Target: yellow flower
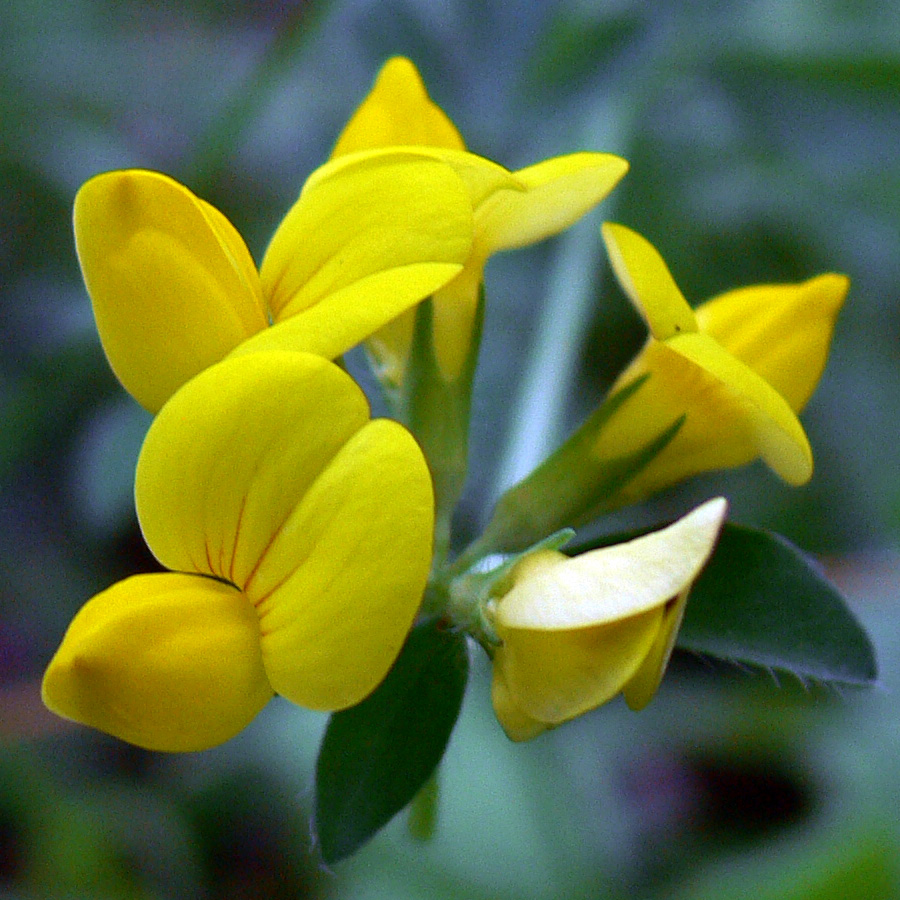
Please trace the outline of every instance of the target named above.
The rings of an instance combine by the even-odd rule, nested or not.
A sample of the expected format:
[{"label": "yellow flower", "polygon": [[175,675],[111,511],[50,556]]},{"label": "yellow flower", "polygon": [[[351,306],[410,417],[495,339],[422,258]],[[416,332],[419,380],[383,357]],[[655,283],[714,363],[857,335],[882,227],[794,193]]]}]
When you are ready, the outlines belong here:
[{"label": "yellow flower", "polygon": [[540,551],[524,558],[512,572],[512,588],[486,611],[501,642],[493,659],[492,699],[496,715],[511,740],[526,740],[598,706],[622,692],[630,708],[642,709],[656,692],[673,649],[691,587],[712,552],[728,507],[725,500],[717,497],[666,528],[622,544],[592,551],[572,558],[555,551]]},{"label": "yellow flower", "polygon": [[[464,270],[434,294],[433,328],[436,357],[444,378],[452,381],[462,373],[470,349],[484,266],[492,253],[529,245],[564,230],[604,199],[627,171],[628,163],[615,155],[598,153],[579,153],[550,159],[513,173],[519,188],[494,190],[475,202],[475,236]],[[333,157],[368,149],[400,145],[437,148],[438,156],[453,164],[492,170],[497,166],[482,157],[464,153],[465,143],[450,119],[431,99],[413,62],[397,56],[384,65],[368,95],[346,125],[333,150]],[[406,314],[371,339],[370,346],[387,379],[400,383],[412,338],[413,317]]]},{"label": "yellow flower", "polygon": [[801,283],[760,285],[729,291],[691,310],[658,252],[639,234],[618,224],[604,223],[603,234],[617,279],[650,328],[647,344],[614,385],[612,394],[644,375],[650,375],[603,426],[593,450],[596,459],[612,459],[640,450],[684,415],[684,423],[667,446],[609,502],[609,506],[629,503],[700,472],[744,465],[759,456],[787,483],[801,485],[812,476],[812,451],[797,416],[810,398],[824,369],[836,318],[850,285],[845,275],[824,274]]},{"label": "yellow flower", "polygon": [[44,676],[44,702],[59,714],[152,750],[181,751],[204,749],[226,741],[248,724],[275,692],[302,706],[320,710],[342,709],[360,701],[377,686],[394,661],[417,612],[432,558],[433,498],[429,473],[417,444],[399,423],[370,419],[366,398],[348,375],[323,358],[307,354],[271,351],[230,358],[202,372],[171,397],[151,425],[139,458],[135,491],[139,519],[149,547],[169,572],[134,576],[93,597],[76,615]]},{"label": "yellow flower", "polygon": [[421,154],[379,151],[329,163],[313,174],[272,238],[259,273],[242,238],[223,214],[175,181],[159,173],[138,170],[114,171],[91,178],[77,193],[74,212],[76,247],[104,349],[117,377],[140,403],[155,413],[180,385],[239,346],[244,350],[283,348],[311,352],[333,359],[455,277],[471,252],[473,220],[469,188],[450,166]]}]

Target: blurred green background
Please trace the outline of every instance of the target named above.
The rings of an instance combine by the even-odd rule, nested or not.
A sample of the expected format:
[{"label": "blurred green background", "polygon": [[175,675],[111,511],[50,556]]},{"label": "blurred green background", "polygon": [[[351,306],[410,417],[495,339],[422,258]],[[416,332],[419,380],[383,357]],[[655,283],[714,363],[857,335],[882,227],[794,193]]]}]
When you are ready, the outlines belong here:
[{"label": "blurred green background", "polygon": [[[893,701],[900,686],[900,433],[900,8],[871,0],[761,0],[744,3],[433,0],[323,2],[6,0],[0,8],[0,897],[5,898],[653,898],[788,900],[900,897],[900,724]],[[384,59],[397,52],[411,56],[473,150],[513,168],[578,148],[618,152],[631,160],[631,172],[597,215],[556,240],[493,260],[487,271],[489,304],[475,406],[472,476],[459,519],[460,534],[472,534],[500,489],[540,459],[598,398],[643,339],[640,323],[610,279],[596,227],[606,217],[642,230],[659,248],[692,303],[738,284],[804,278],[825,270],[846,271],[854,282],[823,382],[804,417],[816,455],[817,474],[805,489],[788,490],[760,466],[695,481],[640,510],[620,513],[610,527],[663,520],[716,491],[731,497],[734,520],[781,531],[823,560],[873,635],[883,682],[873,692],[847,692],[678,657],[656,701],[638,716],[616,703],[523,747],[507,743],[490,712],[485,664],[478,659],[464,711],[442,770],[438,833],[429,845],[411,840],[402,815],[356,857],[329,872],[316,863],[309,826],[314,758],[323,719],[276,700],[245,733],[219,750],[180,757],[147,753],[49,717],[38,703],[38,678],[73,614],[88,597],[121,576],[155,567],[141,541],[131,504],[133,466],[148,419],[117,385],[103,358],[73,250],[69,214],[77,186],[97,171],[135,165],[168,172],[224,211],[243,233],[256,257],[308,173],[322,161]]]}]

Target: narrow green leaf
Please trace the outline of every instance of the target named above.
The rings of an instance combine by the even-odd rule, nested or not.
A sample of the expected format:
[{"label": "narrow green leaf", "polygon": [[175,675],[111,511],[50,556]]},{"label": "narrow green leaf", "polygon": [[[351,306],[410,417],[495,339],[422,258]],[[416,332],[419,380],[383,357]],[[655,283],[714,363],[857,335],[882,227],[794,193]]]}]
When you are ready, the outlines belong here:
[{"label": "narrow green leaf", "polygon": [[454,563],[454,571],[461,571],[489,553],[508,553],[521,551],[540,541],[549,534],[570,527],[577,528],[588,523],[615,504],[615,495],[645,468],[672,440],[685,420],[682,416],[636,451],[613,458],[595,458],[594,449],[598,435],[626,400],[636,393],[650,376],[645,373],[607,398],[564,443],[531,473],[504,493],[499,500],[484,533]]},{"label": "narrow green leaf", "polygon": [[460,710],[468,673],[468,659],[464,634],[442,630],[433,619],[414,628],[396,664],[378,689],[359,705],[331,716],[317,761],[315,823],[323,859],[329,865],[353,853],[410,802],[434,772],[443,755]]},{"label": "narrow green leaf", "polygon": [[878,677],[874,651],[867,634],[851,612],[842,596],[798,548],[779,535],[729,524],[724,529],[711,560],[693,588],[678,641],[681,648],[745,664],[788,671],[802,679],[862,685],[871,684]]}]

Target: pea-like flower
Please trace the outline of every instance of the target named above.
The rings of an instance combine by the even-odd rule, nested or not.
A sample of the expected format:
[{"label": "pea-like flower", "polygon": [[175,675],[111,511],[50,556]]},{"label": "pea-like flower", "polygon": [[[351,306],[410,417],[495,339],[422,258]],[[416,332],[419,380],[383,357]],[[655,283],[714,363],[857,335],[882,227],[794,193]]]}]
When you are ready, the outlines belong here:
[{"label": "pea-like flower", "polygon": [[650,375],[603,426],[592,452],[600,459],[614,459],[646,446],[683,416],[685,421],[667,446],[608,502],[609,507],[634,501],[700,472],[743,465],[760,456],[779,476],[792,485],[804,484],[812,475],[813,460],[809,442],[797,416],[812,395],[825,366],[835,321],[850,286],[845,275],[827,273],[797,284],[767,284],[736,289],[719,295],[692,311],[660,255],[644,237],[621,225],[604,223],[603,234],[618,281],[649,326],[648,343],[612,387],[613,394],[644,376]]},{"label": "pea-like flower", "polygon": [[113,171],[90,178],[76,195],[74,214],[76,246],[104,350],[120,382],[143,406],[154,412],[187,380],[235,350],[292,349],[335,358],[460,273],[471,252],[473,217],[470,189],[450,166],[420,154],[378,151],[334,161],[314,172],[271,240],[258,271],[240,234],[222,213],[165,174],[140,170]]},{"label": "pea-like flower", "polygon": [[[444,377],[451,381],[460,375],[469,354],[485,261],[495,252],[526,246],[566,229],[604,199],[626,173],[628,162],[612,154],[583,152],[549,159],[513,173],[519,189],[502,189],[484,193],[475,206],[475,232],[470,254],[461,273],[434,293],[433,324],[435,355]],[[410,60],[395,56],[384,65],[372,89],[346,125],[333,150],[334,157],[363,150],[400,145],[437,148],[440,157],[456,165],[491,173],[497,164],[465,152],[465,143],[453,123],[429,96],[418,70]],[[405,314],[368,342],[388,381],[401,382],[413,334],[413,316]]]},{"label": "pea-like flower", "polygon": [[394,661],[417,612],[431,562],[433,515],[432,483],[419,447],[403,426],[388,420],[370,420],[367,401],[358,386],[334,364],[314,355],[273,351],[235,357],[206,369],[173,395],[150,426],[137,466],[135,494],[139,519],[147,544],[168,572],[133,576],[96,595],[77,613],[43,679],[44,702],[59,714],[150,749],[173,751],[201,750],[224,742],[245,727],[276,692],[299,705],[319,710],[337,710],[358,703],[378,685]]},{"label": "pea-like flower", "polygon": [[621,692],[632,709],[642,709],[656,692],[672,652],[691,587],[712,552],[728,508],[724,498],[710,500],[670,526],[622,544],[591,551],[571,558],[556,551],[539,551],[523,558],[511,574],[511,588],[486,610],[500,643],[494,654],[492,696],[495,713],[510,739],[524,741],[611,700]]}]

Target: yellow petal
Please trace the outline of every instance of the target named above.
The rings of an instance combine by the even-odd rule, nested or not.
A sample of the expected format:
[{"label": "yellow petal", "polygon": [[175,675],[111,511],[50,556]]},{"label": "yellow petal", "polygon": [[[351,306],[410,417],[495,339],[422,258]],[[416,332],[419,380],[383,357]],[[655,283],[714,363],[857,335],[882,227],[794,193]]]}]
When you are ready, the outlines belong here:
[{"label": "yellow petal", "polygon": [[689,589],[685,589],[666,606],[660,626],[653,644],[635,675],[623,686],[623,694],[628,705],[632,710],[639,711],[649,703],[659,687],[675,646],[679,629],[683,619],[689,594]]},{"label": "yellow petal", "polygon": [[524,192],[500,191],[488,197],[476,212],[476,242],[483,258],[497,251],[525,246],[561,232],[573,224],[605,198],[627,172],[628,164],[624,159],[610,154],[584,152],[553,158],[513,173],[527,188]]},{"label": "yellow petal", "polygon": [[607,222],[602,225],[602,233],[616,277],[626,294],[645,320],[653,337],[662,341],[680,333],[695,332],[698,327],[694,314],[674,280],[661,255],[648,241],[635,231],[618,224]]},{"label": "yellow petal", "polygon": [[415,321],[415,311],[410,311],[389,323],[371,336],[366,345],[374,365],[376,374],[380,382],[399,390],[403,382],[414,335]]},{"label": "yellow petal", "polygon": [[463,139],[449,118],[430,98],[418,70],[410,60],[402,57],[393,57],[387,61],[378,75],[371,91],[350,119],[341,134],[332,153],[336,157],[350,152],[393,145],[429,145],[459,149],[465,149]]},{"label": "yellow petal", "polygon": [[433,523],[433,498],[430,475],[419,447],[407,431],[395,422],[381,419],[368,424],[349,440],[313,485],[276,535],[247,591],[258,607],[263,635],[263,654],[269,679],[276,691],[294,702],[314,709],[341,709],[359,702],[378,685],[396,658],[419,607],[431,563]]},{"label": "yellow petal", "polygon": [[[520,194],[527,190],[525,183],[503,167],[475,154],[447,148],[406,146],[350,154],[331,161],[310,176],[301,197],[318,190],[321,184],[363,167],[418,164],[444,164],[456,174],[468,193],[473,227],[481,208],[497,194]],[[448,271],[443,283],[427,291],[434,296],[434,326],[436,354],[444,377],[451,381],[459,375],[469,350],[485,260],[472,245],[463,267]],[[402,313],[389,322],[377,308],[367,316],[371,322],[378,316],[387,323],[372,338],[370,348],[382,373],[394,384],[402,383],[412,334],[413,312]],[[330,336],[336,329],[362,331],[354,323],[364,315],[356,302],[345,301],[342,293],[330,307],[336,310],[338,303],[348,309],[337,323],[330,311],[323,311],[322,318],[328,317],[332,320],[317,327],[316,331],[324,336],[311,345],[296,329],[297,341],[293,348],[323,352],[318,348],[338,345]],[[416,302],[384,289],[385,307],[391,310],[408,309]],[[275,346],[273,337],[261,335],[252,342],[252,346]],[[361,292],[369,292],[372,278],[359,285]],[[408,277],[409,267],[398,275],[398,283]],[[409,294],[411,285],[403,287]],[[426,294],[417,292],[419,300]],[[263,271],[269,271],[265,261]]]},{"label": "yellow petal", "polygon": [[197,576],[167,573],[132,577],[95,596],[77,613],[43,679],[44,703],[56,713],[148,749],[168,751],[194,751],[216,746],[241,731],[273,696],[263,668],[256,613],[246,597],[230,585]]},{"label": "yellow petal", "polygon": [[682,334],[666,342],[666,346],[703,370],[718,381],[731,398],[731,402],[743,413],[751,427],[755,443],[759,453],[767,464],[790,485],[801,485],[810,479],[813,468],[812,451],[802,426],[788,403],[771,385],[732,355],[710,336],[702,334]]},{"label": "yellow petal", "polygon": [[411,339],[413,312],[403,315],[412,306],[439,289],[463,269],[460,265],[448,263],[419,263],[376,273],[326,296],[318,303],[279,321],[240,344],[231,355],[273,350],[303,351],[333,360],[379,331],[392,330],[396,322],[408,318]]},{"label": "yellow petal", "polygon": [[494,665],[493,670],[492,686],[491,695],[494,712],[504,731],[511,740],[519,742],[531,740],[547,730],[550,726],[531,717],[520,708],[513,699],[506,682],[503,670],[500,666]]},{"label": "yellow petal", "polygon": [[627,542],[595,550],[570,558],[556,552],[545,551],[526,557],[513,574],[513,587],[498,604],[495,616],[497,625],[507,629],[531,629],[541,631],[578,629],[621,620],[664,605],[693,582],[712,551],[727,510],[727,503],[722,497],[705,503],[667,527]]},{"label": "yellow petal", "polygon": [[461,375],[471,350],[483,274],[481,267],[470,264],[450,282],[434,294],[432,328],[435,355],[442,377],[449,382],[453,382]]},{"label": "yellow petal", "polygon": [[[492,617],[502,644],[495,654],[494,666],[502,681],[500,698],[512,726],[527,732],[527,718],[555,725],[607,701],[628,686],[631,703],[648,702],[658,685],[670,655],[690,587],[711,554],[727,510],[725,499],[715,498],[663,530],[617,545],[569,558],[555,552],[541,552],[525,558],[513,573],[513,588],[499,601]],[[516,709],[526,718],[515,719]]]},{"label": "yellow petal", "polygon": [[[272,238],[261,268],[262,284],[276,321],[282,321],[329,298],[327,317],[353,317],[371,287],[379,304],[389,316],[382,324],[419,301],[443,281],[449,280],[466,260],[471,248],[473,221],[472,205],[466,187],[450,166],[426,157],[379,153],[355,156],[331,165],[331,174],[310,180]],[[389,305],[385,298],[393,291],[397,298]]]},{"label": "yellow petal", "polygon": [[130,170],[105,173],[90,180],[80,189],[75,201],[74,221],[77,250],[103,346],[114,372],[129,392],[148,409],[155,412],[178,387],[202,369],[223,358],[232,348],[267,324],[258,276],[245,244],[226,218],[183,186],[160,173]]},{"label": "yellow petal", "polygon": [[512,700],[529,717],[551,725],[562,723],[612,699],[634,675],[653,645],[662,620],[662,605],[622,620],[592,627],[563,630],[497,629],[503,644],[495,653],[494,666],[503,670]]},{"label": "yellow petal", "polygon": [[700,329],[713,337],[731,353],[768,382],[788,403],[795,412],[800,412],[807,403],[819,381],[825,366],[836,319],[849,289],[849,279],[844,275],[827,273],[797,284],[777,284],[752,286],[726,292],[701,305],[695,312]]},{"label": "yellow petal", "polygon": [[136,491],[139,518],[149,546],[166,567],[216,574],[239,585],[258,609],[266,671],[275,690],[295,702],[318,709],[337,709],[360,701],[381,681],[397,654],[418,608],[430,565],[433,528],[433,499],[430,475],[418,445],[398,423],[369,420],[365,396],[346,374],[325,359],[297,353],[262,352],[231,358],[199,375],[174,396],[152,424],[138,463]]},{"label": "yellow petal", "polygon": [[768,464],[791,484],[809,479],[812,469],[811,451],[804,430],[786,402],[751,370],[731,356],[707,334],[689,334],[662,343],[651,338],[635,360],[617,381],[613,392],[648,372],[650,376],[602,428],[592,452],[597,459],[611,459],[640,450],[684,415],[685,420],[673,439],[656,457],[615,495],[613,506],[629,504],[699,473],[742,466],[762,455]]},{"label": "yellow petal", "polygon": [[344,444],[368,421],[368,402],[352,379],[327,360],[305,354],[269,352],[238,356],[204,371],[175,394],[152,423],[136,466],[136,503],[146,542],[161,563],[169,569],[215,575],[243,587],[290,513]]},{"label": "yellow petal", "polygon": [[302,193],[317,189],[320,183],[365,165],[395,165],[422,162],[438,162],[450,167],[462,181],[468,191],[472,208],[476,209],[497,190],[526,191],[526,185],[513,173],[504,167],[488,159],[466,151],[437,147],[405,145],[357,152],[334,158],[314,171],[306,181]]},{"label": "yellow petal", "polygon": [[[434,294],[433,328],[435,353],[443,377],[450,382],[459,377],[469,353],[484,267],[488,257],[495,252],[534,243],[567,228],[605,197],[627,170],[628,164],[618,157],[607,154],[581,153],[552,159],[513,173],[518,183],[505,186],[499,179],[485,183],[483,195],[475,210],[475,235],[473,251],[463,271]],[[395,347],[392,352],[399,354],[403,348]]]}]

